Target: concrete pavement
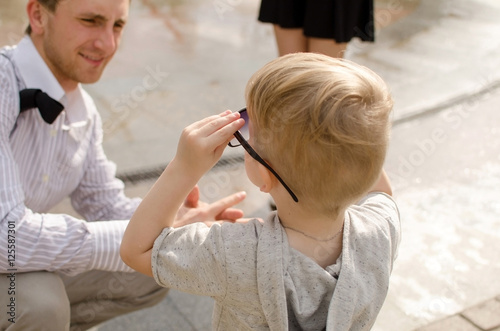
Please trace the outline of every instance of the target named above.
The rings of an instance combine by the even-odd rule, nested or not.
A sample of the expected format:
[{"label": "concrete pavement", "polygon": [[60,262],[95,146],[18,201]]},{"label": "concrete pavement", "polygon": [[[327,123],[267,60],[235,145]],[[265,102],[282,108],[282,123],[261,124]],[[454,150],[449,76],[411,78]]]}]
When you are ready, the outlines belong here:
[{"label": "concrete pavement", "polygon": [[470,331],[485,331],[489,330],[496,331],[500,331],[500,298],[497,297],[467,309],[464,311],[454,315],[445,318],[418,329],[417,331],[438,331],[447,330]]},{"label": "concrete pavement", "polygon": [[[500,3],[496,0],[441,0],[397,1],[376,1],[378,30],[376,44],[350,43],[345,57],[372,68],[388,82],[395,100],[394,127],[386,168],[393,183],[403,222],[403,238],[389,293],[374,330],[498,330],[500,323],[499,295],[500,209],[498,187],[500,183],[500,137],[498,105],[500,101]],[[118,173],[126,180],[127,194],[143,196],[161,167],[174,155],[178,135],[184,126],[204,116],[226,108],[237,110],[244,104],[243,92],[246,82],[253,72],[277,55],[271,27],[255,22],[259,0],[241,1],[217,0],[206,2],[198,0],[184,1],[144,0],[132,2],[131,16],[122,47],[99,83],[88,87],[102,114],[106,132],[105,147],[108,156],[117,163]],[[97,330],[210,330],[212,299],[172,291],[159,306],[117,318],[100,326]],[[237,190],[246,189],[249,197],[241,206],[249,217],[267,212],[267,199],[247,181],[241,163],[229,162],[216,168],[203,179],[201,186],[204,200],[211,201]],[[0,15],[3,42],[17,37],[12,28],[21,24],[18,1],[13,1],[6,11],[13,19]],[[242,155],[241,150],[228,150],[225,158]],[[54,210],[68,212],[66,200]]]}]

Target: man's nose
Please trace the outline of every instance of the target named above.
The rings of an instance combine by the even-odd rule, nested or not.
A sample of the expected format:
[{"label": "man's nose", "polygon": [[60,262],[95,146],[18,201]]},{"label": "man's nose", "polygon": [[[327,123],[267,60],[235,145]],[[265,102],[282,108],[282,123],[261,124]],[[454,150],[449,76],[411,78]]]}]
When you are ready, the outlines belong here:
[{"label": "man's nose", "polygon": [[113,26],[104,26],[100,31],[98,38],[97,38],[95,43],[95,47],[102,50],[106,52],[106,54],[112,54],[115,52],[117,45],[117,41],[114,30],[113,31]]}]

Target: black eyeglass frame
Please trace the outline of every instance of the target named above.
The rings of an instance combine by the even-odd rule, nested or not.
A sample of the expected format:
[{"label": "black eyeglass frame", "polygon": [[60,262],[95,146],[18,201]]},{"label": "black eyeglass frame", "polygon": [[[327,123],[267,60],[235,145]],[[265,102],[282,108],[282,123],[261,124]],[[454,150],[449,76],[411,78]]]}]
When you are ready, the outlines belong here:
[{"label": "black eyeglass frame", "polygon": [[[240,132],[241,131],[237,131],[233,134],[240,144],[240,145],[232,145],[231,143],[227,144],[231,147],[237,147],[241,145],[249,155],[253,158],[260,163],[273,174],[284,187],[291,196],[294,201],[298,203],[298,198],[283,180],[271,166],[263,159],[259,156],[257,152],[253,149]],[[239,111],[240,114],[248,110],[244,108]]]}]

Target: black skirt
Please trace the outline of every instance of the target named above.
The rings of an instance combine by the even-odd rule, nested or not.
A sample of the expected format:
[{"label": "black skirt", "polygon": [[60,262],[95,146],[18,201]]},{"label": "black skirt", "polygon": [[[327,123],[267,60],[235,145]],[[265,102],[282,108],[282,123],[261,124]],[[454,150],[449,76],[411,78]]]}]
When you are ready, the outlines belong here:
[{"label": "black skirt", "polygon": [[283,28],[303,28],[305,36],[320,38],[333,39],[338,43],[349,42],[353,37],[357,37],[364,41],[374,42],[374,9],[373,0],[262,0],[258,20],[265,23],[271,23],[276,24]]}]

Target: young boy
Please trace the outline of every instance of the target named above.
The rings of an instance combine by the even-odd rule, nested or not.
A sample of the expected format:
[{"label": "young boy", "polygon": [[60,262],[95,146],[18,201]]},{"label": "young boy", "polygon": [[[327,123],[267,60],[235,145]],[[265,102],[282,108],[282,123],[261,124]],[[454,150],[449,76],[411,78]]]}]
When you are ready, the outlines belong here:
[{"label": "young boy", "polygon": [[[391,196],[391,188],[382,168],[388,143],[392,100],[384,82],[370,70],[350,62],[312,53],[296,53],[276,59],[262,68],[250,79],[246,90],[247,110],[240,113],[225,112],[189,125],[182,133],[176,155],[139,207],[129,223],[121,247],[121,256],[128,265],[145,274],[153,276],[160,285],[215,298],[213,328],[217,330],[370,330],[385,298],[400,238],[399,212]],[[217,162],[233,134],[250,154],[245,157],[246,172],[251,182],[272,196],[278,209],[263,221],[255,219],[244,222],[215,224],[210,227],[197,223],[176,229],[172,228],[174,212],[200,178]],[[249,140],[245,140],[243,124],[249,126]]]}]

